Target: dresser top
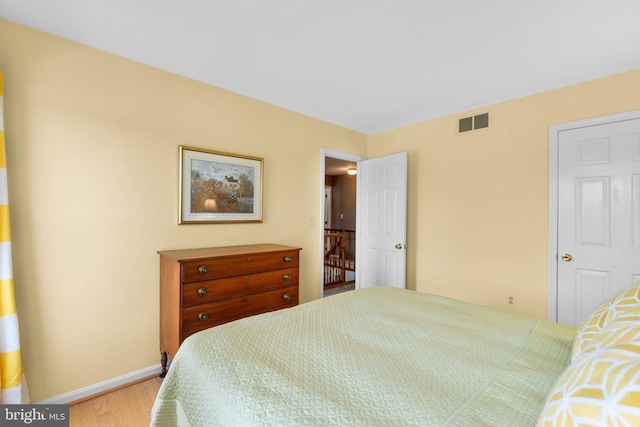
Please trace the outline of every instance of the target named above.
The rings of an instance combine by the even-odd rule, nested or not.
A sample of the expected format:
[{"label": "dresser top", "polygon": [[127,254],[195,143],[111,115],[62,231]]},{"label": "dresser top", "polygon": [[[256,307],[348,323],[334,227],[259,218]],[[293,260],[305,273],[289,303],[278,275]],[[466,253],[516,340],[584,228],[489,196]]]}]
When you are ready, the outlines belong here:
[{"label": "dresser top", "polygon": [[275,244],[267,243],[265,244],[258,244],[207,248],[189,249],[175,250],[157,251],[161,256],[172,259],[176,261],[184,261],[195,260],[205,258],[217,257],[234,256],[247,254],[264,253],[272,253],[288,251],[298,251],[302,248]]}]

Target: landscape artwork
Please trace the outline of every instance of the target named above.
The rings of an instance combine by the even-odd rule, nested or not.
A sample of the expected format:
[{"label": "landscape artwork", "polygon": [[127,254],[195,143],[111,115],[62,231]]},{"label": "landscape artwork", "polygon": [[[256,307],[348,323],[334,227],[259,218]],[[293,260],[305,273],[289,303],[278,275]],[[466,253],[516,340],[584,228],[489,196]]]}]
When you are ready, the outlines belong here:
[{"label": "landscape artwork", "polygon": [[185,147],[181,147],[181,196],[180,223],[252,222],[261,222],[262,198],[262,165],[263,159],[259,158]]}]

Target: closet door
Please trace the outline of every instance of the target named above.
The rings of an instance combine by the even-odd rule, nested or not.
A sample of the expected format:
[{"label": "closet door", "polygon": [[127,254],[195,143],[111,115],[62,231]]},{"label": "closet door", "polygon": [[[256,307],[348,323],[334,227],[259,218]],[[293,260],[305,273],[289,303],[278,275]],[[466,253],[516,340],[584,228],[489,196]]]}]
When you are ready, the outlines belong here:
[{"label": "closet door", "polygon": [[558,147],[558,175],[557,310],[558,322],[577,326],[606,298],[640,279],[640,119],[633,119],[566,130],[559,132]]}]

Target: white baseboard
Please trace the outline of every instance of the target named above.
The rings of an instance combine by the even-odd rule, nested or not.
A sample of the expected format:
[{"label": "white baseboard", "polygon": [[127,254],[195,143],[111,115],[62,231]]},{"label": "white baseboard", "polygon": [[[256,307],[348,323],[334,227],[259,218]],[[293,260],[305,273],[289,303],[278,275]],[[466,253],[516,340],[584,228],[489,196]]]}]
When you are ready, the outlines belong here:
[{"label": "white baseboard", "polygon": [[50,398],[34,403],[39,404],[66,404],[88,398],[92,396],[102,394],[111,390],[157,375],[161,374],[161,365],[159,364],[109,380]]}]

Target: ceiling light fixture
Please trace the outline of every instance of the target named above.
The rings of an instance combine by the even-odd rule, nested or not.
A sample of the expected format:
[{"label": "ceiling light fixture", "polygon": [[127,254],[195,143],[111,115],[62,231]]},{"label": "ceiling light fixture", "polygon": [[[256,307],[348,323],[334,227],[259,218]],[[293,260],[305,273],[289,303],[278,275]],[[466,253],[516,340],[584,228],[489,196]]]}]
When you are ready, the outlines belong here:
[{"label": "ceiling light fixture", "polygon": [[355,168],[350,168],[346,170],[349,175],[356,175],[357,173],[357,169]]}]

